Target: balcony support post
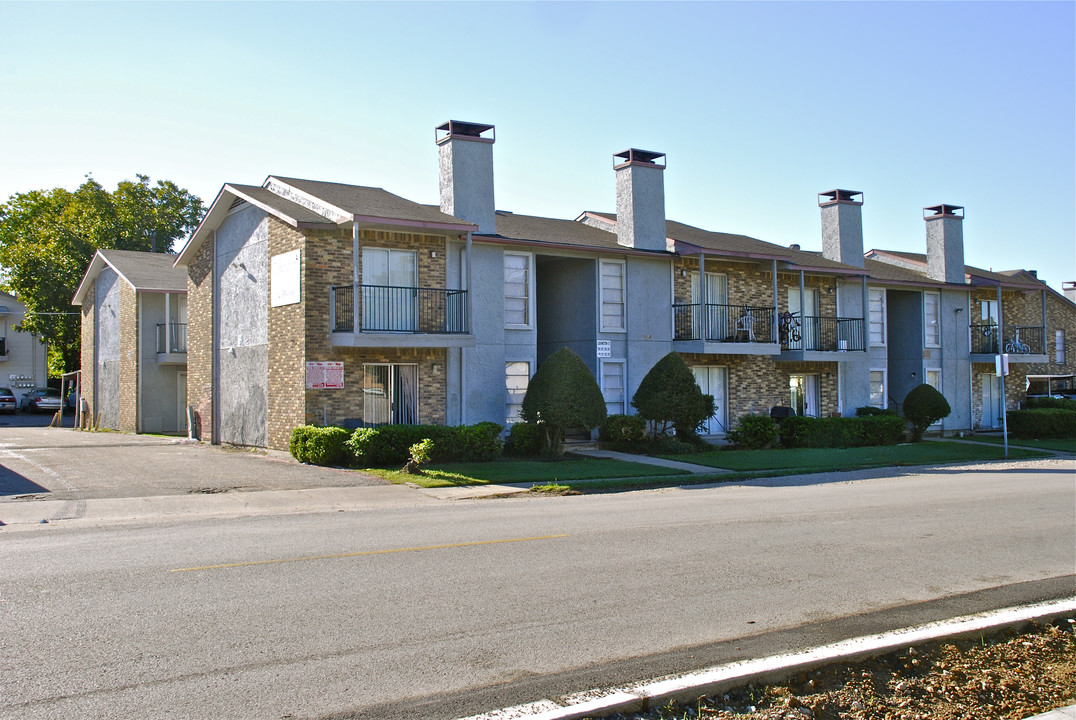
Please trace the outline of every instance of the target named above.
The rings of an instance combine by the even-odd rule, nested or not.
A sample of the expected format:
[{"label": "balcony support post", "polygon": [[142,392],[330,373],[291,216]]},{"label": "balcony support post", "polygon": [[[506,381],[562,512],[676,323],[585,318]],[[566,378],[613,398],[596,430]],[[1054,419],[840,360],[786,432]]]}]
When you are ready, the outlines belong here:
[{"label": "balcony support post", "polygon": [[778,291],[777,268],[777,259],[772,259],[771,264],[772,288],[772,303],[773,307],[771,327],[773,342],[779,342],[778,314]]},{"label": "balcony support post", "polygon": [[465,309],[466,314],[464,332],[472,331],[472,304],[473,300],[472,283],[472,234],[469,230],[466,234],[465,247],[465,270],[466,280],[464,289],[467,291]]},{"label": "balcony support post", "polygon": [[1004,352],[1004,317],[1002,303],[1002,294],[1001,285],[998,283],[996,291],[998,313],[997,322],[997,348],[996,352],[1000,355]]},{"label": "balcony support post", "polygon": [[1041,292],[1041,315],[1042,319],[1041,323],[1042,343],[1041,351],[1046,354],[1047,342],[1046,328],[1047,322],[1046,299],[1046,292],[1044,288]]},{"label": "balcony support post", "polygon": [[353,221],[351,225],[351,327],[352,333],[358,333],[359,328],[358,299],[358,286],[359,280],[363,278],[359,273],[358,263],[363,249],[359,248],[358,239],[359,230],[358,225],[358,221]]},{"label": "balcony support post", "polygon": [[860,332],[862,337],[863,351],[869,350],[869,333],[868,322],[870,310],[869,299],[869,290],[867,284],[867,275],[861,276],[862,303],[861,318],[861,325]]},{"label": "balcony support post", "polygon": [[171,333],[172,323],[170,309],[170,301],[171,293],[165,292],[165,352],[172,352]]},{"label": "balcony support post", "polygon": [[704,342],[713,336],[710,333],[710,329],[709,307],[710,299],[708,295],[708,283],[706,282],[705,265],[705,257],[704,253],[700,251],[698,259],[699,269],[699,302],[702,322],[700,324],[702,336],[701,338]]}]

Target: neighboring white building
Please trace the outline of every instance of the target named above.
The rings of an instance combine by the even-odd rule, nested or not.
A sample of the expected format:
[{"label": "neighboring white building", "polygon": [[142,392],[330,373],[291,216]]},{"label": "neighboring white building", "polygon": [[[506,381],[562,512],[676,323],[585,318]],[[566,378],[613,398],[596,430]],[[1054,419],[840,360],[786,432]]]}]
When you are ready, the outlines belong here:
[{"label": "neighboring white building", "polygon": [[20,403],[23,395],[34,388],[45,386],[47,378],[47,345],[34,333],[23,332],[17,329],[25,317],[26,307],[11,294],[0,291],[0,387],[10,387]]}]

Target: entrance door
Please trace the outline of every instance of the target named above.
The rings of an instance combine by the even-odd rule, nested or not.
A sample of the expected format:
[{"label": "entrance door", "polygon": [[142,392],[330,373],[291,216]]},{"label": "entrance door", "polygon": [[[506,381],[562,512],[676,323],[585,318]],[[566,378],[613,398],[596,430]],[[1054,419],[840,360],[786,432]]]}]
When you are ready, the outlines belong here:
[{"label": "entrance door", "polygon": [[414,331],[416,327],[417,275],[417,257],[414,251],[373,248],[364,248],[362,252],[362,314],[364,330],[400,331]]},{"label": "entrance door", "polygon": [[981,428],[998,428],[1001,424],[1002,410],[1001,385],[1002,379],[993,374],[982,374],[982,400],[983,414]]},{"label": "entrance door", "polygon": [[727,427],[727,368],[710,366],[693,366],[692,371],[696,381],[703,393],[713,395],[715,402],[715,415],[706,421],[700,432],[705,435],[724,435]]},{"label": "entrance door", "polygon": [[818,313],[818,288],[805,287],[803,295],[803,307],[801,307],[799,287],[789,287],[788,298],[789,313],[797,317],[800,324],[800,330],[802,347],[796,349],[811,350],[818,349],[819,345],[820,325],[817,319]]},{"label": "entrance door", "polygon": [[373,426],[391,424],[417,424],[417,365],[375,364],[364,364],[363,381],[364,404],[363,421],[366,426]]},{"label": "entrance door", "polygon": [[705,272],[706,283],[705,306],[703,306],[703,297],[698,271],[691,274],[691,302],[700,309],[693,316],[693,329],[697,338],[708,340],[724,340],[729,335],[727,317],[727,278],[724,274]]},{"label": "entrance door", "polygon": [[790,375],[790,406],[796,410],[797,415],[804,416],[817,417],[820,403],[819,377],[816,373],[806,375]]}]

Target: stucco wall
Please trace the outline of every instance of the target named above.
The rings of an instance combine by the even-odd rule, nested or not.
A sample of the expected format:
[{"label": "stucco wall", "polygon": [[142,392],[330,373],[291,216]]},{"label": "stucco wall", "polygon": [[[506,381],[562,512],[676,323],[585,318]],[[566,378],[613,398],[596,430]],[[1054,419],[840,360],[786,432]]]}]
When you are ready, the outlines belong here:
[{"label": "stucco wall", "polygon": [[671,294],[669,284],[671,261],[667,258],[628,257],[626,272],[627,333],[626,338],[626,404],[630,402],[643,378],[656,363],[673,349],[672,332]]},{"label": "stucco wall", "polygon": [[886,304],[887,313],[888,367],[889,372],[888,391],[891,400],[901,404],[910,390],[923,382],[923,314],[922,293],[917,291],[902,291],[890,289],[887,293]]},{"label": "stucco wall", "polygon": [[268,439],[267,424],[268,386],[267,375],[268,353],[268,222],[265,211],[249,208],[229,216],[216,231],[215,246],[216,308],[218,368],[217,383],[219,441],[241,445],[266,447]]},{"label": "stucco wall", "polygon": [[[157,341],[157,325],[165,322],[165,293],[142,293],[138,294],[141,310],[140,333],[141,376],[140,393],[141,432],[177,432],[181,426],[180,422],[181,400],[178,385],[180,372],[185,370],[185,366],[158,364],[156,351]],[[173,294],[173,299],[182,296]]]},{"label": "stucco wall", "polygon": [[537,355],[539,363],[562,347],[567,347],[580,356],[597,378],[596,337],[597,333],[596,320],[598,303],[596,285],[597,262],[593,259],[567,258],[540,256],[537,260],[536,284],[537,328]]},{"label": "stucco wall", "polygon": [[93,414],[100,417],[99,427],[119,430],[120,412],[121,336],[121,296],[120,287],[122,282],[111,268],[104,268],[98,276],[96,287],[96,316],[97,338],[95,384],[93,395]]}]

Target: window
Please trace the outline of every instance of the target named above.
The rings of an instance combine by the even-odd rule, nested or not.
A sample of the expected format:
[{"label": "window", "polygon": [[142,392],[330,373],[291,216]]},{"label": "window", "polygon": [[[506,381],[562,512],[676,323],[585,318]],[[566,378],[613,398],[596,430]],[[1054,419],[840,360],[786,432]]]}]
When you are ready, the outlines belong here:
[{"label": "window", "polygon": [[601,368],[601,387],[606,403],[608,414],[625,414],[625,361],[602,361]]},{"label": "window", "polygon": [[362,326],[363,330],[386,331],[414,331],[416,327],[415,287],[417,287],[417,254],[413,251],[365,247],[362,251]]},{"label": "window", "polygon": [[885,290],[872,288],[869,291],[869,342],[871,346],[881,346],[886,344],[885,303]]},{"label": "window", "polygon": [[522,421],[520,415],[524,396],[528,387],[530,374],[530,363],[523,361],[511,361],[506,363],[506,424],[511,424]]},{"label": "window", "polygon": [[797,414],[801,416],[818,417],[819,401],[819,376],[815,374],[804,375],[792,374],[790,378],[790,406],[794,408]]},{"label": "window", "polygon": [[939,316],[940,294],[933,292],[926,292],[923,297],[924,299],[924,341],[926,346],[931,347],[940,347],[940,329]]},{"label": "window", "polygon": [[621,261],[600,261],[599,266],[600,277],[601,331],[625,331],[625,300],[624,293],[625,263]]},{"label": "window", "polygon": [[[941,384],[941,371],[936,369],[926,369],[924,378],[925,383],[940,392],[942,391]],[[942,425],[942,419],[941,418],[930,426],[936,428],[940,428]]]},{"label": "window", "polygon": [[505,252],[504,257],[504,291],[505,299],[504,306],[506,327],[529,328],[531,320],[531,308],[530,304],[532,280],[531,255]]},{"label": "window", "polygon": [[1055,363],[1060,364],[1065,364],[1064,330],[1055,330]]},{"label": "window", "polygon": [[363,364],[363,423],[367,426],[373,426],[389,424],[416,424],[418,420],[417,409],[417,364]]},{"label": "window", "polygon": [[871,406],[881,408],[886,408],[886,374],[885,370],[871,370],[869,377],[869,390],[870,394],[869,401]]}]

